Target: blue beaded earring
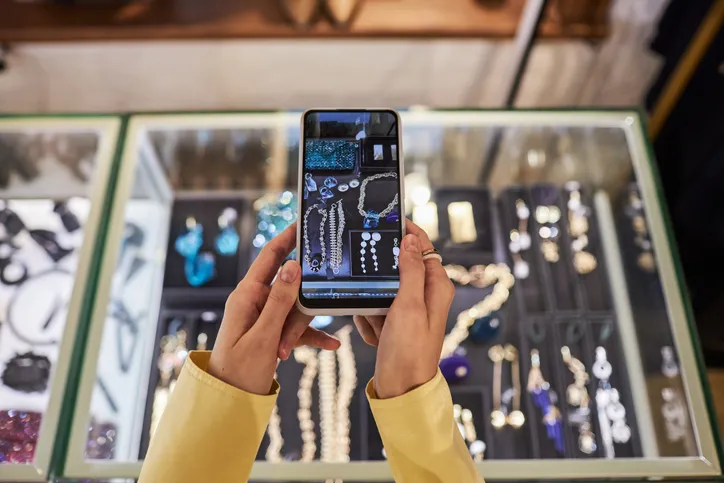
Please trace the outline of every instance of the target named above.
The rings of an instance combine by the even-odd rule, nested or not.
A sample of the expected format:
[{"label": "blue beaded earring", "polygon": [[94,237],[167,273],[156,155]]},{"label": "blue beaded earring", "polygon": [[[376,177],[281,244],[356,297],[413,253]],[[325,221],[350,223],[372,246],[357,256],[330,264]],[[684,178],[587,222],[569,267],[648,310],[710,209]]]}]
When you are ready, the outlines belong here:
[{"label": "blue beaded earring", "polygon": [[220,230],[220,232],[215,241],[215,247],[217,252],[223,256],[234,256],[237,252],[239,244],[239,235],[234,226],[234,225],[238,217],[237,211],[232,208],[225,208],[218,219],[218,223]]},{"label": "blue beaded earring", "polygon": [[175,249],[182,257],[187,258],[195,257],[202,246],[203,240],[203,227],[197,223],[194,217],[188,217],[186,221],[187,232],[178,237],[175,242]]}]

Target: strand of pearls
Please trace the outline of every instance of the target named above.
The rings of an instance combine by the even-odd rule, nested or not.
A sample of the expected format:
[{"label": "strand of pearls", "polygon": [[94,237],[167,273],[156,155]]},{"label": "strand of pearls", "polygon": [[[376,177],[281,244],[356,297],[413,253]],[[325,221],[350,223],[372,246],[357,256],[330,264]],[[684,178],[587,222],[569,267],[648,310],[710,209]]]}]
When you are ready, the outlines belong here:
[{"label": "strand of pearls", "polygon": [[296,361],[305,365],[300,379],[298,392],[299,408],[297,413],[303,442],[301,461],[306,462],[312,461],[316,454],[316,435],[314,429],[314,424],[311,413],[312,397],[312,386],[317,375],[319,363],[317,355],[317,351],[306,347],[294,348],[294,356]]}]

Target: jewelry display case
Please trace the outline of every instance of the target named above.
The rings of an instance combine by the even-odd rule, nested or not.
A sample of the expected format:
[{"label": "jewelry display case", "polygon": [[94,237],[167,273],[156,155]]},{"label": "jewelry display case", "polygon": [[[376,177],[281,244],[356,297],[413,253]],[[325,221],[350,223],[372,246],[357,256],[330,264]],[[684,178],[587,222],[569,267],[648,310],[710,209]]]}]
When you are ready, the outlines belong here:
[{"label": "jewelry display case", "polygon": [[61,412],[79,323],[86,308],[94,255],[105,219],[103,215],[121,123],[121,118],[107,116],[72,117],[0,117],[0,481],[48,481],[56,433],[61,425]]},{"label": "jewelry display case", "polygon": [[[487,479],[566,479],[703,477],[722,474],[682,284],[670,241],[652,161],[639,114],[631,111],[564,112],[448,111],[413,110],[401,113],[405,147],[405,214],[431,234],[456,288],[439,367],[450,384],[458,425],[480,470]],[[263,245],[296,218],[300,112],[132,116],[129,122],[100,269],[63,478],[132,478],[138,475],[148,444],[188,350],[213,347],[227,297]],[[352,481],[390,481],[392,477],[363,389],[373,372],[376,351],[364,344],[348,317],[316,317],[312,324],[340,337],[342,348],[336,353],[300,348],[277,371],[282,390],[251,474],[254,481],[315,481],[336,478]],[[330,209],[340,210],[337,183],[330,183]],[[364,182],[344,184],[344,200]]]}]

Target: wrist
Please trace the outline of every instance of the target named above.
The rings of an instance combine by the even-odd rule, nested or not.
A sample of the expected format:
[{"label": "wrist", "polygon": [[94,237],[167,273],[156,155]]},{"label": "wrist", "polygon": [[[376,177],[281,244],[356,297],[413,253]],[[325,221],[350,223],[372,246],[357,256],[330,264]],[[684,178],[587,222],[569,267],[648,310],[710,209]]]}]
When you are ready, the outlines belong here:
[{"label": "wrist", "polygon": [[392,377],[387,377],[383,374],[378,375],[376,372],[372,382],[375,394],[378,399],[389,399],[401,396],[431,381],[435,377],[437,370],[435,366],[435,370],[430,373],[427,371],[422,371],[416,374],[408,374],[403,377],[396,375]]},{"label": "wrist", "polygon": [[259,373],[262,371],[244,371],[232,364],[226,363],[223,357],[212,351],[206,371],[211,376],[235,388],[248,393],[256,395],[269,395],[274,384],[274,380],[273,375],[266,377]]}]

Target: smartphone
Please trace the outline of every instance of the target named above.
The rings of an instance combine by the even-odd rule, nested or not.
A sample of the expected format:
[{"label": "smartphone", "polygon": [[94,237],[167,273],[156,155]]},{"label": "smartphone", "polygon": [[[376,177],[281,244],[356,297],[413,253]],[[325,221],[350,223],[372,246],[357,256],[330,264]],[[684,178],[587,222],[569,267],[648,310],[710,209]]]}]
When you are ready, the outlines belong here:
[{"label": "smartphone", "polygon": [[405,231],[403,176],[404,171],[399,113],[390,109],[310,109],[302,114],[298,181],[299,185],[297,237],[297,259],[302,268],[302,279],[298,299],[299,311],[309,315],[381,315],[387,312],[399,288],[398,262],[401,244]]}]

